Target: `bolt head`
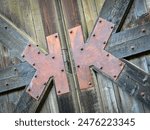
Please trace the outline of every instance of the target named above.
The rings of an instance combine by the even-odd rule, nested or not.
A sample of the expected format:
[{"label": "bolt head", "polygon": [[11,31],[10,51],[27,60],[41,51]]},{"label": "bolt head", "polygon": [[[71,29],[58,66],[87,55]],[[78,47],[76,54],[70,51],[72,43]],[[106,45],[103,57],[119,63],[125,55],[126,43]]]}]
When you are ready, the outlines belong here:
[{"label": "bolt head", "polygon": [[97,35],[93,34],[93,38],[94,37]]},{"label": "bolt head", "polygon": [[142,32],[145,33],[147,31],[144,29],[142,29]]},{"label": "bolt head", "polygon": [[139,94],[143,97],[146,95],[144,94],[146,93],[142,92]]}]

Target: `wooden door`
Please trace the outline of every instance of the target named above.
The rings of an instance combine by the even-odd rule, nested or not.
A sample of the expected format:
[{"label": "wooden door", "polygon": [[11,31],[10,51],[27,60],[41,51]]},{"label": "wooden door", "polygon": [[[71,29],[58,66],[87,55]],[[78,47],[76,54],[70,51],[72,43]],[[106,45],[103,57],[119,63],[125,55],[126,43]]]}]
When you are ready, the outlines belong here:
[{"label": "wooden door", "polygon": [[[1,13],[14,23],[18,28],[26,32],[34,41],[37,44],[46,51],[48,51],[45,37],[50,36],[53,34],[58,33],[59,35],[65,68],[65,73],[67,74],[70,90],[67,94],[57,95],[56,88],[53,81],[49,80],[48,84],[40,100],[36,100],[29,95],[25,91],[33,76],[35,71],[29,64],[16,58],[19,54],[18,49],[9,48],[9,42],[1,38],[1,58],[0,83],[2,89],[0,98],[1,100],[1,106],[0,108],[1,112],[149,112],[149,100],[146,107],[144,100],[138,100],[138,96],[136,93],[132,93],[132,86],[136,86],[143,87],[145,82],[149,85],[149,66],[150,62],[149,57],[149,49],[150,47],[148,43],[149,31],[149,0],[111,0],[113,1],[105,0],[39,0],[39,2],[36,0],[19,0],[21,1],[14,0],[10,2],[9,0],[2,1],[0,2],[3,6]],[[78,75],[76,75],[76,70],[73,56],[70,44],[70,40],[68,30],[80,25],[82,25],[82,28],[85,42],[91,33],[98,17],[101,17],[106,20],[115,24],[115,27],[111,36],[107,44],[106,50],[119,59],[125,59],[131,62],[135,65],[127,77],[123,77],[123,80],[119,81],[119,85],[107,76],[94,70],[91,70],[93,76],[94,84],[91,88],[80,90]],[[16,30],[15,33],[20,34],[22,38],[30,41],[28,36],[21,32]],[[18,78],[11,78],[16,74],[16,70],[15,67],[23,73],[18,73]],[[28,74],[29,79],[23,80],[25,77],[21,76],[25,73]],[[3,26],[5,30],[6,32],[10,27]],[[145,77],[141,80],[139,75],[144,75]],[[144,98],[144,94],[143,90],[140,94]],[[146,72],[141,71],[137,66]],[[12,53],[16,50],[18,53]],[[26,71],[22,68],[28,68]],[[134,71],[134,75],[130,74]],[[123,87],[127,85],[127,89]],[[11,23],[10,26],[14,26]],[[24,46],[21,43],[20,46]],[[12,74],[12,77],[8,76]],[[7,39],[11,37],[6,37]]]}]

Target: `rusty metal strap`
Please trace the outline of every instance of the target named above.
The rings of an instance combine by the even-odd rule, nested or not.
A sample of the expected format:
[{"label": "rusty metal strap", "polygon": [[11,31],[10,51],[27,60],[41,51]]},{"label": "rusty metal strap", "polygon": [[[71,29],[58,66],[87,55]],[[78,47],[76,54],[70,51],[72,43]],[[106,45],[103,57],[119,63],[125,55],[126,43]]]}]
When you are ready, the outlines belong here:
[{"label": "rusty metal strap", "polygon": [[69,92],[69,87],[66,74],[62,55],[61,50],[60,41],[58,37],[58,34],[54,34],[52,35],[47,37],[47,38],[49,53],[50,54],[46,55],[39,50],[38,47],[37,47],[32,44],[27,45],[22,55],[23,58],[36,69],[36,72],[29,85],[27,92],[28,93],[34,98],[38,100],[43,92],[49,79],[53,77],[54,78],[57,94],[60,95]]},{"label": "rusty metal strap", "polygon": [[76,66],[78,81],[79,81],[80,89],[85,89],[93,86],[93,82],[92,77],[90,70],[90,66],[94,66],[95,67],[103,73],[108,76],[114,80],[116,80],[124,67],[124,63],[120,60],[112,55],[108,52],[104,50],[106,46],[108,40],[111,35],[114,25],[111,23],[101,18],[100,17],[90,37],[87,41],[88,42],[84,43],[82,30],[81,27],[82,26],[78,26],[69,30],[69,34],[71,43],[72,51]]}]

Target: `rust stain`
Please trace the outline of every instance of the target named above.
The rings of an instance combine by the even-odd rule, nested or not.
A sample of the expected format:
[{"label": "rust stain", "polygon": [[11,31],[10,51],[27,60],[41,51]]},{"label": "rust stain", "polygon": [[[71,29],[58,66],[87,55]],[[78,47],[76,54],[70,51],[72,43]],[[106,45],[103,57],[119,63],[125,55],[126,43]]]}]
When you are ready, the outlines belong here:
[{"label": "rust stain", "polygon": [[76,66],[78,81],[79,81],[80,89],[86,89],[92,87],[93,87],[94,83],[93,82],[92,75],[90,70],[90,66],[94,66],[96,68],[101,72],[108,76],[114,80],[116,80],[124,67],[124,63],[120,60],[104,50],[106,46],[108,40],[113,30],[114,25],[111,23],[101,18],[99,18],[99,20],[96,25],[93,31],[93,32],[89,38],[86,43],[84,43],[82,30],[81,27],[82,26],[78,26],[69,30],[69,34],[71,43],[72,51]]},{"label": "rust stain", "polygon": [[23,55],[23,58],[36,69],[36,72],[29,85],[26,91],[34,98],[38,100],[43,92],[47,83],[49,79],[49,78],[53,77],[55,82],[56,90],[58,95],[59,95],[70,92],[69,91],[69,85],[67,80],[67,76],[65,70],[63,59],[61,51],[60,41],[58,35],[59,34],[54,34],[47,37],[47,38],[49,53],[48,55],[43,54],[45,53],[40,52],[38,48],[32,44],[27,45],[22,55]]}]

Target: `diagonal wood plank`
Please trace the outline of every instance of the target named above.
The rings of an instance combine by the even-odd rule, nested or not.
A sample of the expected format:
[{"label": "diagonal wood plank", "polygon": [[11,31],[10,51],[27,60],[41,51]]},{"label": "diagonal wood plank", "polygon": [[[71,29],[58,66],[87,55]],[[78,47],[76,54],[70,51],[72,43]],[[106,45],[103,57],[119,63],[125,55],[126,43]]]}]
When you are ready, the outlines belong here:
[{"label": "diagonal wood plank", "polygon": [[21,58],[21,54],[27,44],[28,43],[30,42],[35,43],[29,36],[19,29],[11,22],[6,18],[0,14],[0,41],[1,44],[10,50],[10,54],[12,58],[15,57],[16,57],[22,61],[24,61],[22,57]]},{"label": "diagonal wood plank", "polygon": [[0,94],[7,92],[8,93],[10,91],[22,88],[29,84],[35,72],[35,69],[26,62],[22,63],[8,67],[4,69],[0,70]]},{"label": "diagonal wood plank", "polygon": [[110,0],[112,1],[108,0],[105,0],[105,1],[99,16],[115,24],[115,27],[114,32],[119,32],[123,24],[130,9],[132,5],[134,0]]},{"label": "diagonal wood plank", "polygon": [[115,56],[119,58],[123,58],[135,55],[137,54],[146,52],[150,50],[150,46],[149,42],[150,38],[150,23],[148,23],[134,28],[132,29],[130,29],[113,34],[108,43],[109,47],[109,48],[105,49]]}]

